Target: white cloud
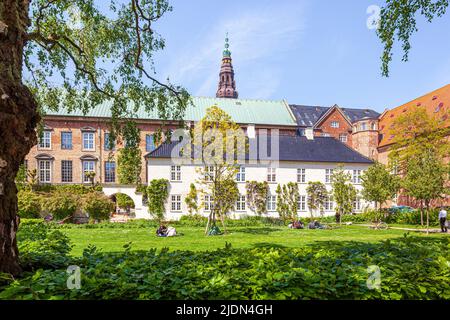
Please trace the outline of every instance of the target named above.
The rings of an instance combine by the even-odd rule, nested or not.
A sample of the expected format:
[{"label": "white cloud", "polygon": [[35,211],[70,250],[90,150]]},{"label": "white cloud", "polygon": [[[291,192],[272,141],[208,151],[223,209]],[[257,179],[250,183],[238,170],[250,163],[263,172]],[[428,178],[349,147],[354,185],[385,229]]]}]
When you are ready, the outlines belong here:
[{"label": "white cloud", "polygon": [[220,66],[220,61],[224,44],[225,33],[229,31],[230,44],[236,76],[237,88],[242,98],[268,98],[275,92],[281,82],[282,73],[273,61],[283,59],[283,53],[295,49],[299,44],[304,25],[303,4],[296,2],[284,5],[277,2],[272,5],[259,8],[254,7],[244,12],[234,13],[228,17],[223,17],[206,33],[198,34],[195,40],[191,39],[163,74],[170,77],[172,82],[181,84],[191,89],[192,93],[198,95],[211,96],[215,94]]}]

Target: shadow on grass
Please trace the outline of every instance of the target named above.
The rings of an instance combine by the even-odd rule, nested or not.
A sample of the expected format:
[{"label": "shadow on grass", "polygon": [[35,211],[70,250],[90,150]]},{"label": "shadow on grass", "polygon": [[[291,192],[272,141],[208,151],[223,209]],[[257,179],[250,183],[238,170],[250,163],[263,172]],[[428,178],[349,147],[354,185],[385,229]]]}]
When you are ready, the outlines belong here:
[{"label": "shadow on grass", "polygon": [[247,227],[245,228],[239,228],[235,229],[235,232],[240,232],[244,233],[253,234],[267,235],[274,232],[278,232],[281,230],[277,228],[267,227]]}]

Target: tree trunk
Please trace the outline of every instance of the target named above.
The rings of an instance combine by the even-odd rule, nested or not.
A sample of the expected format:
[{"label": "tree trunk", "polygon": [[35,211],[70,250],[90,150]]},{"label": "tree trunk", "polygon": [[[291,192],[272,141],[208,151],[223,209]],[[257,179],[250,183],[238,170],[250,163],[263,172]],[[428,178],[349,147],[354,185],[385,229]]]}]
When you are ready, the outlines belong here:
[{"label": "tree trunk", "polygon": [[14,180],[21,164],[33,145],[37,142],[35,129],[40,119],[37,110],[37,104],[31,92],[22,82],[23,49],[25,42],[25,32],[29,24],[28,15],[28,1],[18,0],[3,0],[0,4],[0,271],[16,275],[21,272],[19,261],[16,237],[19,221],[17,214],[17,191]]},{"label": "tree trunk", "polygon": [[420,213],[421,217],[420,215],[421,222],[421,226],[423,226],[424,223],[423,218],[423,202],[421,199],[420,206]]},{"label": "tree trunk", "polygon": [[426,201],[427,218],[427,236],[429,233],[429,201]]},{"label": "tree trunk", "polygon": [[208,219],[207,224],[205,230],[205,235],[206,235],[208,234],[208,230],[210,225],[211,217],[211,213],[208,215]]}]

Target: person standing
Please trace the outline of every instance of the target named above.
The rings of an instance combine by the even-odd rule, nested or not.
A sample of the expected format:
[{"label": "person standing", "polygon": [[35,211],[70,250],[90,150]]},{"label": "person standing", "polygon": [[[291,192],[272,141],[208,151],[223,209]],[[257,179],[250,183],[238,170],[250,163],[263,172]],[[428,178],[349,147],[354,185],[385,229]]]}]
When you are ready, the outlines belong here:
[{"label": "person standing", "polygon": [[447,232],[448,230],[446,224],[447,216],[447,212],[443,206],[439,212],[439,219],[441,228],[441,232]]}]

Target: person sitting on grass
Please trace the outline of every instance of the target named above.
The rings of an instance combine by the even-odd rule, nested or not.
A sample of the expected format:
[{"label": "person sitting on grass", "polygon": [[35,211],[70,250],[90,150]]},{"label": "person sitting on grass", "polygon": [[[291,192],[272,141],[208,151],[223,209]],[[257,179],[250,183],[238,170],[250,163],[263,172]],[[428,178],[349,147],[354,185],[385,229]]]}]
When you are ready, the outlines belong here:
[{"label": "person sitting on grass", "polygon": [[311,221],[308,225],[308,228],[311,229],[316,229],[316,225],[315,224],[316,220],[313,220],[315,221]]},{"label": "person sitting on grass", "polygon": [[157,229],[156,234],[159,237],[166,237],[167,235],[167,231],[168,231],[166,226],[164,225],[159,225],[161,226]]},{"label": "person sitting on grass", "polygon": [[304,228],[304,224],[299,220],[297,220],[292,223],[292,228],[295,229],[302,229]]}]

